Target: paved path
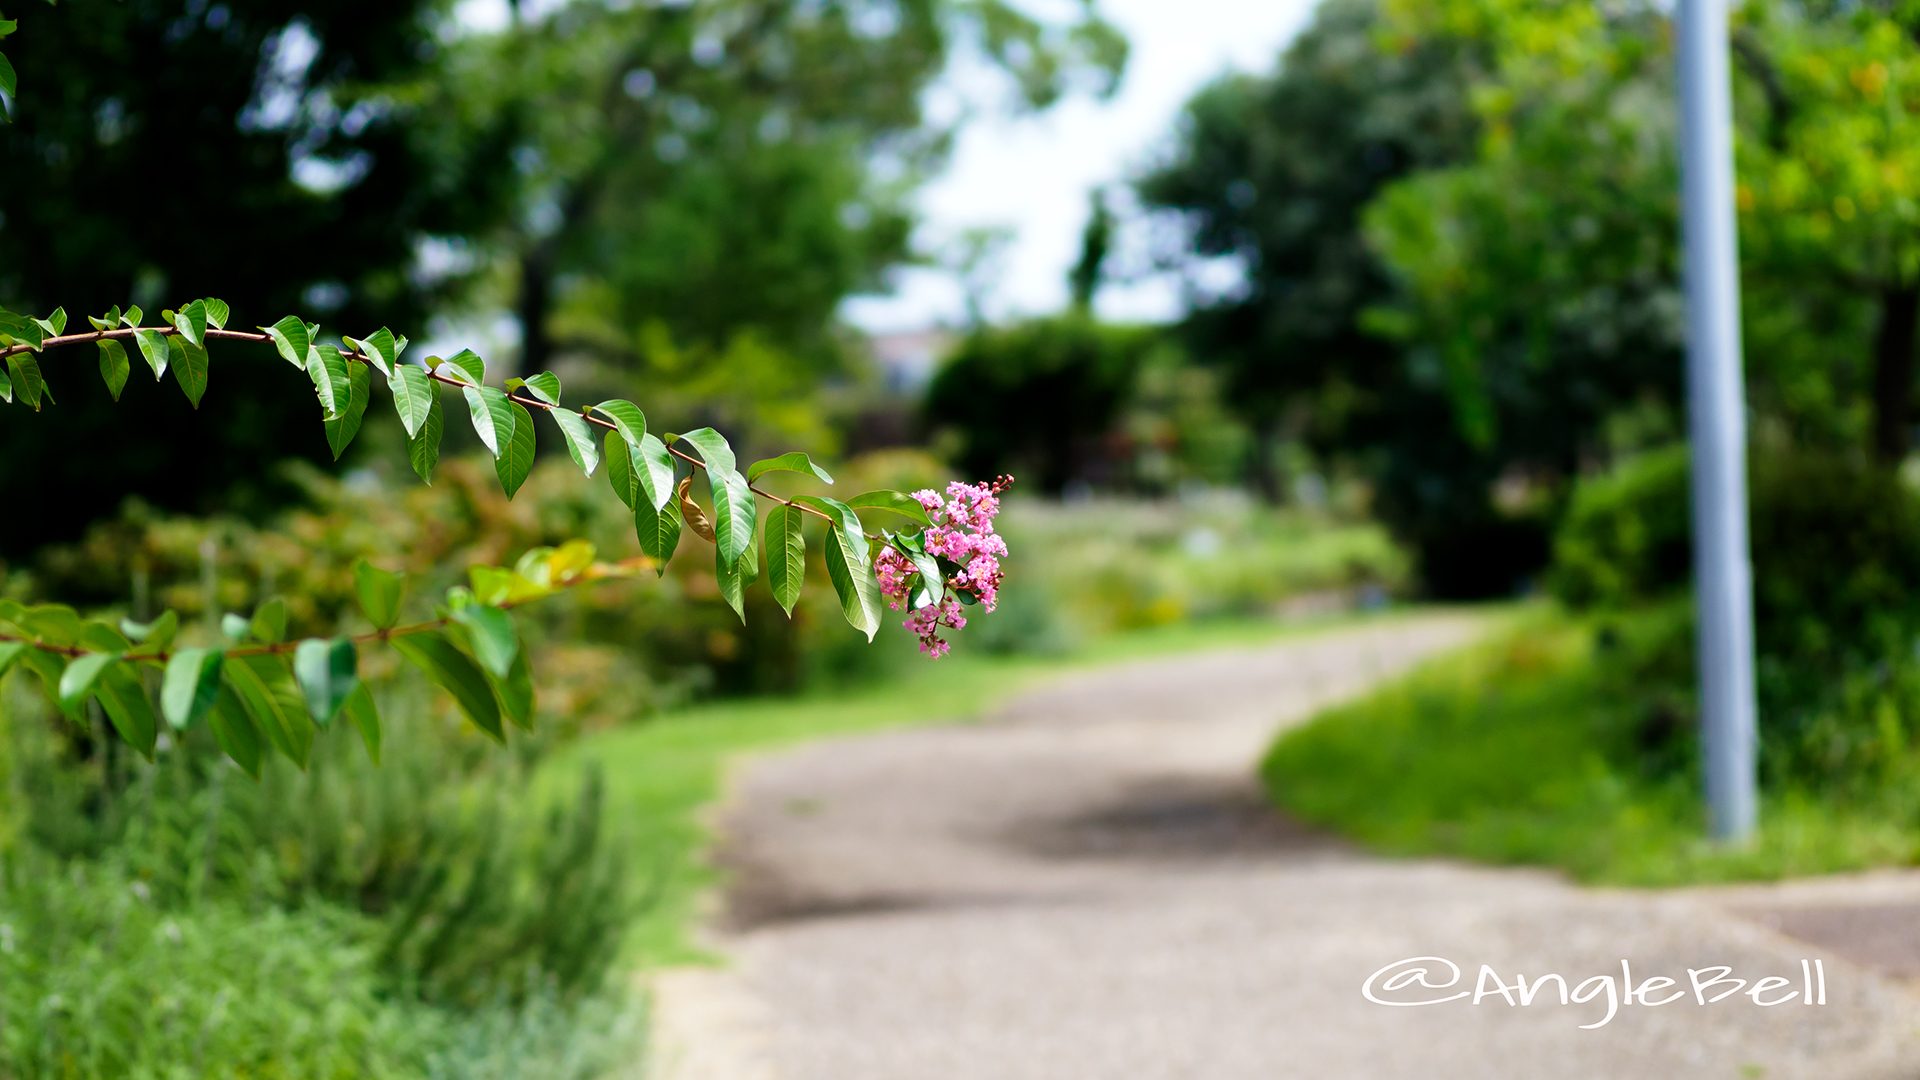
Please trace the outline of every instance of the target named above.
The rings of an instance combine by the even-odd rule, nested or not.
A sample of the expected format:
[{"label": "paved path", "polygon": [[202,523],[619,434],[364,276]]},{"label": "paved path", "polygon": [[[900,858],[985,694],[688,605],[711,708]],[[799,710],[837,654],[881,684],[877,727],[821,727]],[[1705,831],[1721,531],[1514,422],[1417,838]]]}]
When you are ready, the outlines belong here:
[{"label": "paved path", "polygon": [[[1920,1077],[1920,1002],[1900,983],[1789,934],[1797,912],[1829,910],[1832,897],[1782,905],[1763,889],[1660,894],[1581,890],[1543,873],[1374,857],[1290,823],[1265,809],[1251,772],[1272,733],[1476,633],[1464,617],[1390,621],[1260,648],[1165,659],[1067,679],[1027,694],[982,723],[910,730],[809,746],[752,762],[737,775],[723,816],[723,857],[734,872],[717,943],[733,960],[727,969],[674,972],[658,982],[655,1072],[669,1080],[918,1080],[926,1078],[1289,1078]],[[1823,960],[1828,1004],[1762,1008],[1741,997],[1713,1005],[1626,1006],[1604,1027],[1605,1003],[1382,1008],[1361,997],[1367,976],[1393,961],[1425,954],[1457,960],[1469,986],[1482,962],[1507,976],[1563,973],[1572,982],[1631,964],[1637,980],[1725,963],[1749,978],[1777,974],[1801,984],[1803,958]],[[1896,876],[1873,911],[1880,927],[1914,951],[1920,886]]]}]

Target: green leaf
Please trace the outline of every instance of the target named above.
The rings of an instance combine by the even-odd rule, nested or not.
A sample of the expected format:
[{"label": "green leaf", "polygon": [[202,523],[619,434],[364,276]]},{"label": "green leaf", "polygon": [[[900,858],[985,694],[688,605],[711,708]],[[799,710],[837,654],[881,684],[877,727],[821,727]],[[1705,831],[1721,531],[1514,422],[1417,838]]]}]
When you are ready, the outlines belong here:
[{"label": "green leaf", "polygon": [[671,500],[657,510],[644,499],[633,509],[637,536],[643,553],[655,561],[658,573],[662,575],[677,546],[683,527],[681,512],[676,502]]},{"label": "green leaf", "polygon": [[359,732],[370,759],[377,765],[380,759],[381,731],[377,707],[366,684],[362,681],[346,699],[342,707],[342,713],[351,720]]},{"label": "green leaf", "polygon": [[755,553],[749,552],[730,562],[720,555],[716,547],[716,577],[722,597],[735,612],[743,624],[745,623],[744,598],[746,583],[744,564],[748,558],[755,558]]},{"label": "green leaf", "polygon": [[[41,649],[29,649],[19,654],[18,661],[37,676],[47,697],[56,703],[60,703],[59,687],[66,665],[64,658]],[[77,708],[69,709],[63,706],[60,711],[70,720],[85,729],[88,725],[85,711]]]},{"label": "green leaf", "polygon": [[44,398],[51,403],[52,396],[48,391],[38,362],[32,354],[22,353],[8,356],[7,363],[13,387],[23,402],[38,411]]},{"label": "green leaf", "polygon": [[294,654],[293,669],[296,681],[304,696],[309,713],[320,726],[328,726],[360,684],[357,672],[357,651],[353,642],[345,639],[328,640],[308,639],[299,643]]},{"label": "green leaf", "polygon": [[764,546],[766,551],[769,585],[777,602],[790,617],[801,593],[805,575],[805,545],[802,525],[805,514],[784,504],[775,504],[769,509],[764,526]]},{"label": "green leaf", "polygon": [[563,432],[570,455],[586,476],[591,477],[600,463],[600,451],[589,424],[581,414],[556,408],[549,413]]},{"label": "green leaf", "polygon": [[107,666],[119,662],[119,657],[109,653],[89,653],[73,659],[67,666],[61,677],[58,688],[59,706],[64,711],[74,711],[83,706],[93,693],[95,683]]},{"label": "green leaf", "polygon": [[511,500],[529,475],[535,459],[536,447],[533,418],[527,409],[517,402],[508,401],[513,420],[512,435],[495,462],[496,473],[507,496]]},{"label": "green leaf", "polygon": [[261,736],[240,699],[230,687],[220,686],[208,718],[210,731],[223,752],[248,774],[258,778],[260,771],[260,750]]},{"label": "green leaf", "polygon": [[169,661],[163,678],[160,701],[162,713],[170,726],[177,730],[187,730],[211,709],[221,693],[221,675],[225,656],[219,649],[189,648],[175,653]]},{"label": "green leaf", "polygon": [[665,444],[653,434],[646,434],[641,439],[638,449],[631,456],[641,495],[656,508],[663,507],[673,498],[676,474],[674,460]]},{"label": "green leaf", "polygon": [[935,557],[923,551],[907,551],[906,555],[920,573],[923,588],[928,598],[928,603],[939,604],[944,596],[945,586],[943,574]]},{"label": "green leaf", "polygon": [[747,479],[751,482],[770,472],[785,471],[810,474],[830,485],[834,483],[832,476],[811,461],[810,457],[804,452],[790,452],[774,458],[764,459],[753,463],[746,472]]},{"label": "green leaf", "polygon": [[363,356],[367,362],[391,380],[402,367],[398,359],[405,346],[405,339],[397,337],[384,327],[364,339],[344,338],[343,340]]},{"label": "green leaf", "polygon": [[282,659],[274,656],[231,656],[223,666],[224,680],[237,696],[254,725],[274,748],[304,769],[309,761],[314,728],[307,712],[304,698]]},{"label": "green leaf", "polygon": [[391,369],[389,384],[397,411],[409,440],[413,439],[425,425],[438,396],[428,372],[423,368],[410,365],[400,365]]},{"label": "green leaf", "polygon": [[245,642],[250,636],[251,628],[250,621],[234,613],[225,613],[221,619],[221,629],[224,636],[230,641],[236,643]]},{"label": "green leaf", "polygon": [[171,361],[171,351],[168,343],[169,337],[157,329],[135,329],[134,336],[139,350],[153,372],[156,380],[160,379],[164,374]]},{"label": "green leaf", "polygon": [[890,512],[909,519],[924,527],[930,527],[932,523],[925,508],[909,495],[895,490],[876,490],[863,493],[848,500],[846,505],[855,509],[869,509]]},{"label": "green leaf", "polygon": [[38,321],[18,314],[0,309],[0,334],[27,345],[31,350],[38,351],[42,348],[45,332]]},{"label": "green leaf", "polygon": [[6,366],[0,366],[0,402],[11,403],[13,399],[13,390],[11,377]]},{"label": "green leaf", "polygon": [[308,351],[305,369],[314,387],[326,420],[338,420],[350,405],[352,396],[350,366],[340,351],[332,345],[322,345]]},{"label": "green leaf", "polygon": [[698,451],[710,469],[715,468],[725,471],[736,471],[737,465],[734,453],[726,439],[709,426],[680,435],[678,439],[691,443]]},{"label": "green leaf", "polygon": [[283,598],[275,597],[268,600],[257,609],[249,623],[249,630],[253,637],[262,642],[271,644],[284,641],[288,618],[287,607]]},{"label": "green leaf", "polygon": [[511,408],[512,404],[504,391],[494,387],[468,386],[461,390],[467,402],[473,427],[483,444],[496,460],[511,445],[515,420]]},{"label": "green leaf", "polygon": [[857,514],[850,505],[820,496],[802,495],[793,499],[795,503],[810,506],[827,515],[834,527],[830,530],[825,544],[824,559],[847,621],[872,639],[882,620],[881,601],[863,526]]},{"label": "green leaf", "polygon": [[209,362],[208,353],[202,345],[184,339],[183,335],[174,335],[167,338],[170,354],[170,365],[177,382],[193,406],[197,409],[207,388]]},{"label": "green leaf", "polygon": [[63,307],[57,307],[45,320],[39,320],[49,336],[59,336],[64,333],[67,323],[67,315]]},{"label": "green leaf", "polygon": [[10,641],[0,642],[0,675],[3,675],[30,645],[24,642]]},{"label": "green leaf", "polygon": [[510,614],[498,607],[481,604],[470,604],[451,611],[451,619],[469,632],[474,656],[488,672],[500,677],[506,677],[522,648]]},{"label": "green leaf", "polygon": [[824,558],[832,584],[840,600],[844,616],[851,625],[865,634],[871,643],[882,621],[882,603],[878,584],[871,566],[863,537],[850,537],[845,529],[836,529],[829,532],[825,542]]},{"label": "green leaf", "polygon": [[348,404],[339,416],[324,421],[327,442],[334,458],[337,461],[360,429],[371,397],[371,370],[365,364],[351,364],[348,373]]},{"label": "green leaf", "polygon": [[131,328],[139,327],[143,317],[142,309],[137,305],[133,305],[121,316],[120,321],[124,326]]},{"label": "green leaf", "polygon": [[444,422],[442,405],[438,394],[430,392],[428,413],[417,434],[410,438],[408,448],[410,465],[423,482],[431,485],[434,468],[437,464]]},{"label": "green leaf", "polygon": [[604,460],[607,466],[607,475],[610,485],[619,499],[631,510],[636,504],[636,500],[640,497],[638,473],[632,463],[633,449],[617,431],[608,430],[604,436]]},{"label": "green leaf", "polygon": [[307,324],[300,317],[290,315],[283,318],[270,327],[259,327],[273,342],[279,355],[295,367],[305,371],[308,363],[308,355],[313,343]]},{"label": "green leaf", "polygon": [[397,623],[401,604],[405,589],[405,577],[400,574],[382,570],[361,559],[354,564],[356,592],[362,611],[373,625],[380,630],[390,629]]},{"label": "green leaf", "polygon": [[83,624],[77,639],[78,644],[82,647],[96,652],[125,653],[131,649],[132,643],[114,627],[100,620],[90,620]]},{"label": "green leaf", "polygon": [[0,54],[0,93],[10,99],[16,96],[17,78],[15,70],[4,54]]},{"label": "green leaf", "polygon": [[215,298],[205,298],[199,302],[203,305],[206,319],[209,326],[223,330],[230,314],[230,306],[225,302]]},{"label": "green leaf", "polygon": [[127,637],[143,646],[144,652],[156,652],[168,650],[178,633],[179,621],[177,613],[169,609],[149,623],[141,624],[125,619],[121,621],[121,630]]},{"label": "green leaf", "polygon": [[534,710],[534,689],[526,653],[522,650],[505,676],[495,677],[491,672],[487,673],[490,684],[507,718],[522,730],[531,730]]},{"label": "green leaf", "polygon": [[736,562],[752,543],[757,524],[754,497],[748,486],[748,481],[735,470],[735,455],[724,438],[710,427],[682,434],[681,439],[695,446],[706,464],[714,511],[715,542],[723,561]]},{"label": "green leaf", "polygon": [[560,379],[551,372],[542,372],[524,380],[522,384],[532,397],[549,405],[559,406],[562,391]]},{"label": "green leaf", "polygon": [[100,373],[113,399],[118,401],[130,374],[130,360],[121,342],[114,339],[104,339],[97,342],[100,354],[99,363]]},{"label": "green leaf", "polygon": [[157,719],[145,692],[132,666],[120,663],[109,666],[99,677],[96,693],[97,700],[113,725],[124,740],[151,760],[157,744]]},{"label": "green leaf", "polygon": [[485,380],[485,361],[469,349],[462,349],[453,356],[442,361],[437,369],[468,386],[481,386]]},{"label": "green leaf", "polygon": [[208,321],[206,306],[203,301],[195,300],[173,314],[173,323],[180,337],[185,338],[191,345],[204,346],[205,337]]},{"label": "green leaf", "polygon": [[440,631],[391,638],[393,647],[437,684],[449,692],[474,724],[496,740],[504,741],[499,706],[481,669]]},{"label": "green leaf", "polygon": [[615,429],[631,447],[637,447],[646,432],[646,422],[643,412],[631,402],[618,399],[610,399],[592,407],[613,423]]}]

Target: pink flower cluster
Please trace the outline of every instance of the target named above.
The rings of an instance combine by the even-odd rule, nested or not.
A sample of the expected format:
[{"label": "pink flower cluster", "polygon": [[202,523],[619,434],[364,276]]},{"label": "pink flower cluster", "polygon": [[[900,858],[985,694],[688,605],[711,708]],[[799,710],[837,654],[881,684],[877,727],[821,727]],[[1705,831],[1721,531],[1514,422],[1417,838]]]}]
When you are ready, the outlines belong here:
[{"label": "pink flower cluster", "polygon": [[968,624],[963,609],[973,600],[987,613],[994,611],[1004,575],[1001,560],[1008,554],[1004,539],[994,531],[994,520],[1000,509],[1000,496],[1014,480],[1009,475],[984,484],[949,483],[944,496],[931,489],[915,492],[913,496],[927,512],[933,524],[917,537],[917,546],[930,561],[944,560],[949,567],[940,602],[932,603],[924,587],[922,569],[910,555],[891,543],[881,551],[874,565],[881,591],[895,611],[912,607],[918,593],[921,605],[913,609],[903,625],[920,639],[921,652],[936,660],[948,652],[951,644],[939,636],[940,629],[961,630]]}]

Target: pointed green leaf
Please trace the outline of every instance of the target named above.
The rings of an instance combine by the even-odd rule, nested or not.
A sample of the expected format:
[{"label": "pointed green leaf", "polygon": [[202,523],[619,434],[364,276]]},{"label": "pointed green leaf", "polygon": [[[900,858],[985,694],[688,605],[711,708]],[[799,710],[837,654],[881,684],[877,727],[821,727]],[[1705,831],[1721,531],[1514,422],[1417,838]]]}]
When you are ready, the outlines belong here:
[{"label": "pointed green leaf", "polygon": [[747,479],[751,482],[770,472],[785,471],[810,474],[830,485],[834,483],[832,476],[813,462],[805,452],[790,452],[773,458],[757,461],[750,466],[746,473]]},{"label": "pointed green leaf", "polygon": [[4,55],[0,53],[0,94],[4,94],[6,98],[11,99],[16,96],[17,78],[15,70]]},{"label": "pointed green leaf", "polygon": [[220,693],[224,654],[218,649],[188,648],[175,653],[169,661],[163,678],[160,702],[162,713],[170,726],[177,730],[187,730],[212,708]]},{"label": "pointed green leaf", "polygon": [[271,644],[284,640],[288,618],[287,606],[283,598],[275,597],[268,600],[257,609],[249,623],[249,633],[259,641]]},{"label": "pointed green leaf", "polygon": [[749,553],[730,562],[720,555],[716,547],[716,577],[723,600],[735,611],[741,622],[745,624],[744,593],[746,584],[743,563],[753,555]]},{"label": "pointed green leaf", "polygon": [[869,560],[864,539],[859,537],[849,537],[844,529],[834,529],[829,532],[824,544],[824,558],[832,584],[841,602],[843,613],[849,623],[872,640],[877,632],[883,616],[879,587]]},{"label": "pointed green leaf", "polygon": [[486,673],[496,697],[508,719],[523,730],[532,730],[534,707],[534,689],[526,654],[523,649],[516,657],[506,675],[496,677],[490,672]]},{"label": "pointed green leaf", "polygon": [[307,356],[313,344],[306,322],[298,317],[289,315],[283,318],[270,327],[259,327],[261,331],[268,335],[280,356],[295,367],[303,370],[307,369]]},{"label": "pointed green leaf", "polygon": [[156,380],[160,379],[164,374],[171,361],[171,352],[168,342],[168,336],[157,329],[135,329],[134,336],[139,350],[153,372]]},{"label": "pointed green leaf", "polygon": [[907,551],[906,555],[920,573],[928,604],[939,604],[944,597],[945,589],[944,576],[935,557],[923,551]]},{"label": "pointed green leaf", "polygon": [[367,362],[391,380],[403,366],[398,359],[404,347],[404,338],[398,338],[384,327],[364,339],[344,338],[345,342],[363,356]]},{"label": "pointed green leaf", "polygon": [[428,413],[417,434],[410,439],[408,448],[410,465],[422,481],[431,485],[433,472],[438,460],[444,421],[442,405],[438,394],[430,392]]},{"label": "pointed green leaf", "polygon": [[735,471],[737,467],[735,456],[727,440],[711,427],[699,429],[680,435],[679,439],[693,445],[710,468],[717,468],[724,471]]},{"label": "pointed green leaf", "polygon": [[486,670],[497,676],[505,678],[522,648],[510,614],[498,607],[480,604],[471,604],[451,611],[452,619],[468,631],[474,656]]},{"label": "pointed green leaf", "polygon": [[542,372],[527,379],[522,384],[532,397],[549,405],[559,406],[562,391],[560,379],[551,372]]},{"label": "pointed green leaf", "polygon": [[925,508],[911,496],[895,490],[876,490],[863,493],[848,500],[846,505],[854,509],[868,509],[890,512],[909,519],[923,527],[930,527],[932,523]]},{"label": "pointed green leaf", "polygon": [[654,435],[648,433],[642,437],[638,448],[631,454],[631,462],[642,498],[657,508],[665,506],[673,497],[676,475],[674,461],[666,445]]},{"label": "pointed green leaf", "polygon": [[119,661],[119,657],[109,653],[89,653],[73,659],[67,666],[61,677],[58,688],[59,704],[63,711],[77,710],[92,696],[96,680],[109,665]]},{"label": "pointed green leaf", "polygon": [[7,362],[13,388],[22,401],[37,411],[41,408],[43,398],[48,401],[52,400],[36,358],[30,353],[8,355]]},{"label": "pointed green leaf", "polygon": [[10,368],[0,364],[0,402],[11,403],[13,399],[13,391],[11,375],[9,374]]},{"label": "pointed green leaf", "polygon": [[462,349],[453,356],[443,360],[436,370],[460,381],[467,386],[481,386],[485,380],[485,361],[469,349]]},{"label": "pointed green leaf", "polygon": [[130,328],[139,327],[143,317],[142,309],[137,305],[132,305],[121,317],[120,322]]},{"label": "pointed green leaf", "polygon": [[273,655],[230,656],[223,666],[224,680],[237,696],[255,727],[277,751],[305,769],[309,759],[315,729],[306,708],[305,700],[282,658]]},{"label": "pointed green leaf", "polygon": [[158,723],[150,702],[132,666],[122,663],[109,665],[100,675],[96,688],[96,698],[116,730],[126,742],[151,760],[155,754]]},{"label": "pointed green leaf", "polygon": [[97,342],[100,354],[99,363],[100,372],[113,400],[118,401],[130,374],[130,364],[128,356],[120,340],[104,339]]},{"label": "pointed green leaf", "polygon": [[142,653],[154,653],[169,649],[178,631],[179,621],[177,613],[168,609],[149,623],[142,624],[123,619],[121,623],[121,630],[127,637],[143,646]]},{"label": "pointed green leaf", "polygon": [[480,667],[439,631],[391,638],[392,647],[450,694],[476,726],[497,740],[504,741],[499,707]]},{"label": "pointed green leaf", "polygon": [[64,333],[67,323],[67,315],[63,307],[58,307],[51,313],[47,319],[41,321],[49,336],[59,336]]},{"label": "pointed green leaf", "polygon": [[337,348],[331,345],[322,345],[308,351],[305,369],[314,387],[323,411],[323,420],[338,420],[350,405],[352,396],[349,364]]},{"label": "pointed green leaf", "polygon": [[631,402],[618,399],[611,399],[594,406],[594,410],[613,423],[615,430],[632,446],[637,447],[646,430],[646,422],[643,412]]},{"label": "pointed green leaf", "polygon": [[354,566],[356,593],[363,613],[378,630],[390,629],[397,623],[406,582],[403,575],[379,569],[361,558]]},{"label": "pointed green leaf", "polygon": [[170,354],[170,367],[179,385],[192,405],[197,409],[206,391],[208,380],[209,357],[206,349],[201,345],[185,339],[181,334],[167,337]]},{"label": "pointed green leaf", "polygon": [[371,396],[371,372],[367,364],[350,364],[348,372],[348,402],[343,412],[337,417],[325,420],[324,425],[328,444],[334,459],[338,459],[357,434],[362,424]]},{"label": "pointed green leaf", "polygon": [[240,699],[230,687],[220,685],[208,717],[209,727],[217,743],[225,754],[247,773],[258,779],[260,771],[260,756],[261,736]]},{"label": "pointed green leaf", "polygon": [[180,336],[195,346],[204,346],[206,328],[208,321],[206,308],[204,302],[196,300],[186,305],[174,314],[173,323]]},{"label": "pointed green leaf", "polygon": [[327,727],[359,685],[357,670],[357,652],[353,642],[345,639],[331,640],[310,639],[300,642],[295,651],[293,668],[296,681],[304,696],[309,713],[320,726]]},{"label": "pointed green leaf", "polygon": [[495,462],[496,473],[507,496],[511,500],[527,478],[534,462],[536,451],[533,417],[522,404],[508,401],[513,420],[512,435]]},{"label": "pointed green leaf", "polygon": [[342,707],[342,713],[353,722],[361,737],[371,761],[377,765],[380,760],[381,739],[382,735],[377,707],[366,684],[362,681],[347,698]]},{"label": "pointed green leaf", "polygon": [[26,642],[6,641],[0,643],[0,675],[3,675],[29,646]]},{"label": "pointed green leaf", "polygon": [[229,304],[221,300],[213,298],[205,298],[199,302],[203,305],[204,315],[208,325],[217,329],[223,329],[230,314]]},{"label": "pointed green leaf", "polygon": [[609,483],[618,498],[631,510],[640,496],[638,474],[632,463],[633,449],[617,431],[608,430],[604,436],[603,460],[606,464]]},{"label": "pointed green leaf", "polygon": [[633,509],[636,531],[642,552],[655,561],[658,573],[663,574],[676,548],[682,531],[683,521],[677,502],[670,500],[657,510],[644,499]]},{"label": "pointed green leaf", "polygon": [[769,509],[764,526],[764,545],[766,552],[769,586],[777,601],[790,618],[801,592],[805,575],[805,543],[801,525],[805,514],[784,504],[775,504]]},{"label": "pointed green leaf", "polygon": [[409,440],[413,439],[424,426],[438,396],[426,369],[410,365],[400,365],[391,369],[389,385],[397,411]]},{"label": "pointed green leaf", "polygon": [[512,404],[504,391],[494,387],[470,386],[463,388],[462,392],[467,402],[474,430],[496,461],[511,444],[515,419],[511,409]]},{"label": "pointed green leaf", "polygon": [[563,433],[570,455],[586,476],[591,477],[599,465],[600,451],[589,424],[581,414],[561,409],[553,409],[550,414]]}]

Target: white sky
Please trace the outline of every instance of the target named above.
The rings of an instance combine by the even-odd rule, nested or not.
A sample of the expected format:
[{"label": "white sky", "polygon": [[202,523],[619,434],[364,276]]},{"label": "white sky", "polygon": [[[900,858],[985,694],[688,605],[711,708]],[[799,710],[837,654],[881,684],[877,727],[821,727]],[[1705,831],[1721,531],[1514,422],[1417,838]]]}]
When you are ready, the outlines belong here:
[{"label": "white sky", "polygon": [[[1073,99],[1042,115],[1013,119],[983,116],[963,127],[949,170],[920,193],[924,224],[917,240],[929,252],[971,227],[1008,227],[1015,233],[985,300],[990,317],[1051,312],[1067,304],[1066,273],[1076,259],[1093,188],[1127,179],[1162,149],[1186,100],[1207,81],[1230,69],[1266,71],[1310,15],[1314,0],[1100,0],[1101,10],[1126,33],[1133,50],[1118,94],[1104,102]],[[939,322],[959,322],[964,312],[964,292],[954,275],[940,270],[915,268],[898,272],[890,295],[852,298],[842,311],[851,322],[870,331],[917,329]],[[1172,317],[1181,310],[1179,282],[1162,275],[1105,287],[1097,300],[1098,311],[1111,318],[1148,320]],[[1138,247],[1138,235],[1122,235],[1122,248]]]}]

